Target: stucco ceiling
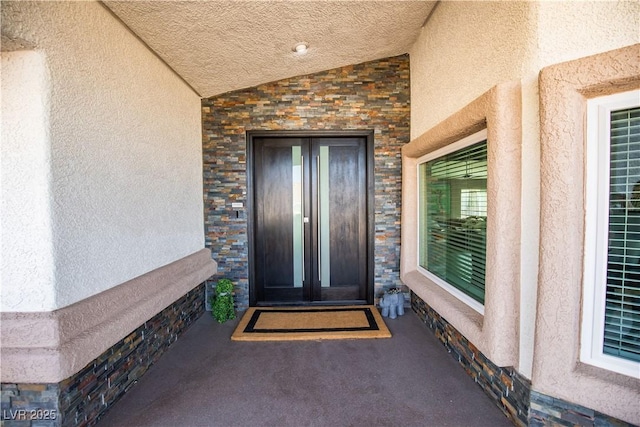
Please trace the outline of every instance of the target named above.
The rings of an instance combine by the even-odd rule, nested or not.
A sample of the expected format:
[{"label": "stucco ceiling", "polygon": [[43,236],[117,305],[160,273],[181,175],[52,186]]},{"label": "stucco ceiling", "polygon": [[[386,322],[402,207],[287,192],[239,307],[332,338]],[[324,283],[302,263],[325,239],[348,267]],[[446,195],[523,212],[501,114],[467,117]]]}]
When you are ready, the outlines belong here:
[{"label": "stucco ceiling", "polygon": [[[436,1],[376,1],[360,0],[342,1],[324,0],[320,1],[306,0],[239,1],[234,0],[182,1],[117,1],[105,0],[104,4],[203,97],[207,97],[272,81],[406,53],[418,34]],[[304,55],[296,54],[292,49],[299,41],[309,43],[309,51]]]}]

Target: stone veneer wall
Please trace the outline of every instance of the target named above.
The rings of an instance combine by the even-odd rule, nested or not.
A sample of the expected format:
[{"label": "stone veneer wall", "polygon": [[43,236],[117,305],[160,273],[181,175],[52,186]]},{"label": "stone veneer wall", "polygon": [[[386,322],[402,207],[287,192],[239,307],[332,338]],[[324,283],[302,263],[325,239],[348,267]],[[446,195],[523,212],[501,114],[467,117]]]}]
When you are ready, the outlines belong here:
[{"label": "stone veneer wall", "polygon": [[499,367],[486,357],[450,324],[415,294],[411,292],[411,307],[428,327],[433,330],[435,335],[443,344],[452,356],[456,358],[465,370],[506,415],[510,419],[518,426],[608,426],[633,427],[631,424],[579,405],[573,404],[532,390],[530,381],[521,375],[511,367]]},{"label": "stone veneer wall", "polygon": [[413,292],[411,292],[411,304],[412,308],[434,333],[447,349],[458,361],[465,370],[506,415],[518,426],[524,426],[528,425],[530,382],[510,367],[504,368],[497,366],[487,358],[471,343],[450,324]]},{"label": "stone veneer wall", "polygon": [[531,390],[531,395],[529,418],[529,426],[597,426],[634,427],[634,425],[580,405],[575,404],[559,399],[551,397],[535,391]]},{"label": "stone veneer wall", "polygon": [[90,426],[95,424],[114,403],[118,401],[179,337],[204,311],[205,283],[202,283],[181,298],[146,322],[91,362],[77,374],[57,384],[1,384],[1,419],[3,427],[50,426]]},{"label": "stone veneer wall", "polygon": [[228,93],[202,100],[205,233],[205,243],[218,263],[218,276],[232,279],[236,284],[235,295],[237,305],[242,308],[248,306],[248,252],[246,212],[240,211],[237,216],[230,203],[246,203],[246,130],[374,130],[375,146],[375,295],[379,296],[384,288],[401,286],[399,273],[401,178],[401,147],[410,140],[410,95],[409,56],[403,55],[335,69],[310,75],[296,77]]}]

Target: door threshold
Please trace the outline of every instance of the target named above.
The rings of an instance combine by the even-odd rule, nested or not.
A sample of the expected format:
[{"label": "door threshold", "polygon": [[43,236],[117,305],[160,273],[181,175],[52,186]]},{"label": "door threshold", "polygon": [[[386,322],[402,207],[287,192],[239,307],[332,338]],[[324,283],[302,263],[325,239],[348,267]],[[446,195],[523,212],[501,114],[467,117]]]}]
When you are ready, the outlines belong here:
[{"label": "door threshold", "polygon": [[257,307],[285,307],[289,306],[293,307],[308,306],[340,306],[363,305],[368,305],[367,301],[361,300],[346,300],[344,301],[316,301],[310,302],[306,301],[290,302],[292,301],[280,302],[258,302],[254,305]]}]

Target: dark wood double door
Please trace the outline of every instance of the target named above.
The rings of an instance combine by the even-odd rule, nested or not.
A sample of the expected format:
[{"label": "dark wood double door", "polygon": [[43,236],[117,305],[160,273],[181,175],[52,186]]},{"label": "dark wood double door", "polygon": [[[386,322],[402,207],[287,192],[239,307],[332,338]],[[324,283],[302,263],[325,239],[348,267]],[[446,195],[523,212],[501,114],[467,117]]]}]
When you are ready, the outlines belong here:
[{"label": "dark wood double door", "polygon": [[368,133],[315,134],[309,135],[294,133],[277,134],[250,132],[248,136],[250,223],[250,304],[370,303],[372,299],[372,227],[369,191],[372,187],[372,135]]}]

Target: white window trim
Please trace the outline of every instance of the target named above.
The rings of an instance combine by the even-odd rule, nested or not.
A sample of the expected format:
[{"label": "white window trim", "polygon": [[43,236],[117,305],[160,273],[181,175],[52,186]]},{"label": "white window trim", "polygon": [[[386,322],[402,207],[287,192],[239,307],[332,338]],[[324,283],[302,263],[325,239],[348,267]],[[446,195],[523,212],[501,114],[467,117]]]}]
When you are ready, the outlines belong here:
[{"label": "white window trim", "polygon": [[[417,182],[416,194],[420,194],[420,174],[419,170],[421,165],[428,161],[462,149],[469,146],[487,139],[487,129],[482,130],[423,156],[417,159],[417,164],[415,170],[416,176],[418,177]],[[439,277],[429,271],[420,265],[420,261],[418,258],[416,268],[420,273],[452,295],[482,315],[484,315],[484,305],[477,301]],[[421,218],[420,214],[421,204],[417,203],[418,214],[417,218]],[[417,253],[420,253],[420,239],[418,239],[417,246],[418,244]]]},{"label": "white window trim", "polygon": [[608,221],[610,160],[609,149],[610,127],[610,111],[640,106],[640,90],[627,92],[591,99],[587,101],[585,198],[585,238],[583,288],[583,302],[581,334],[580,360],[585,363],[636,378],[640,378],[640,363],[605,354],[603,352],[608,244]]}]

